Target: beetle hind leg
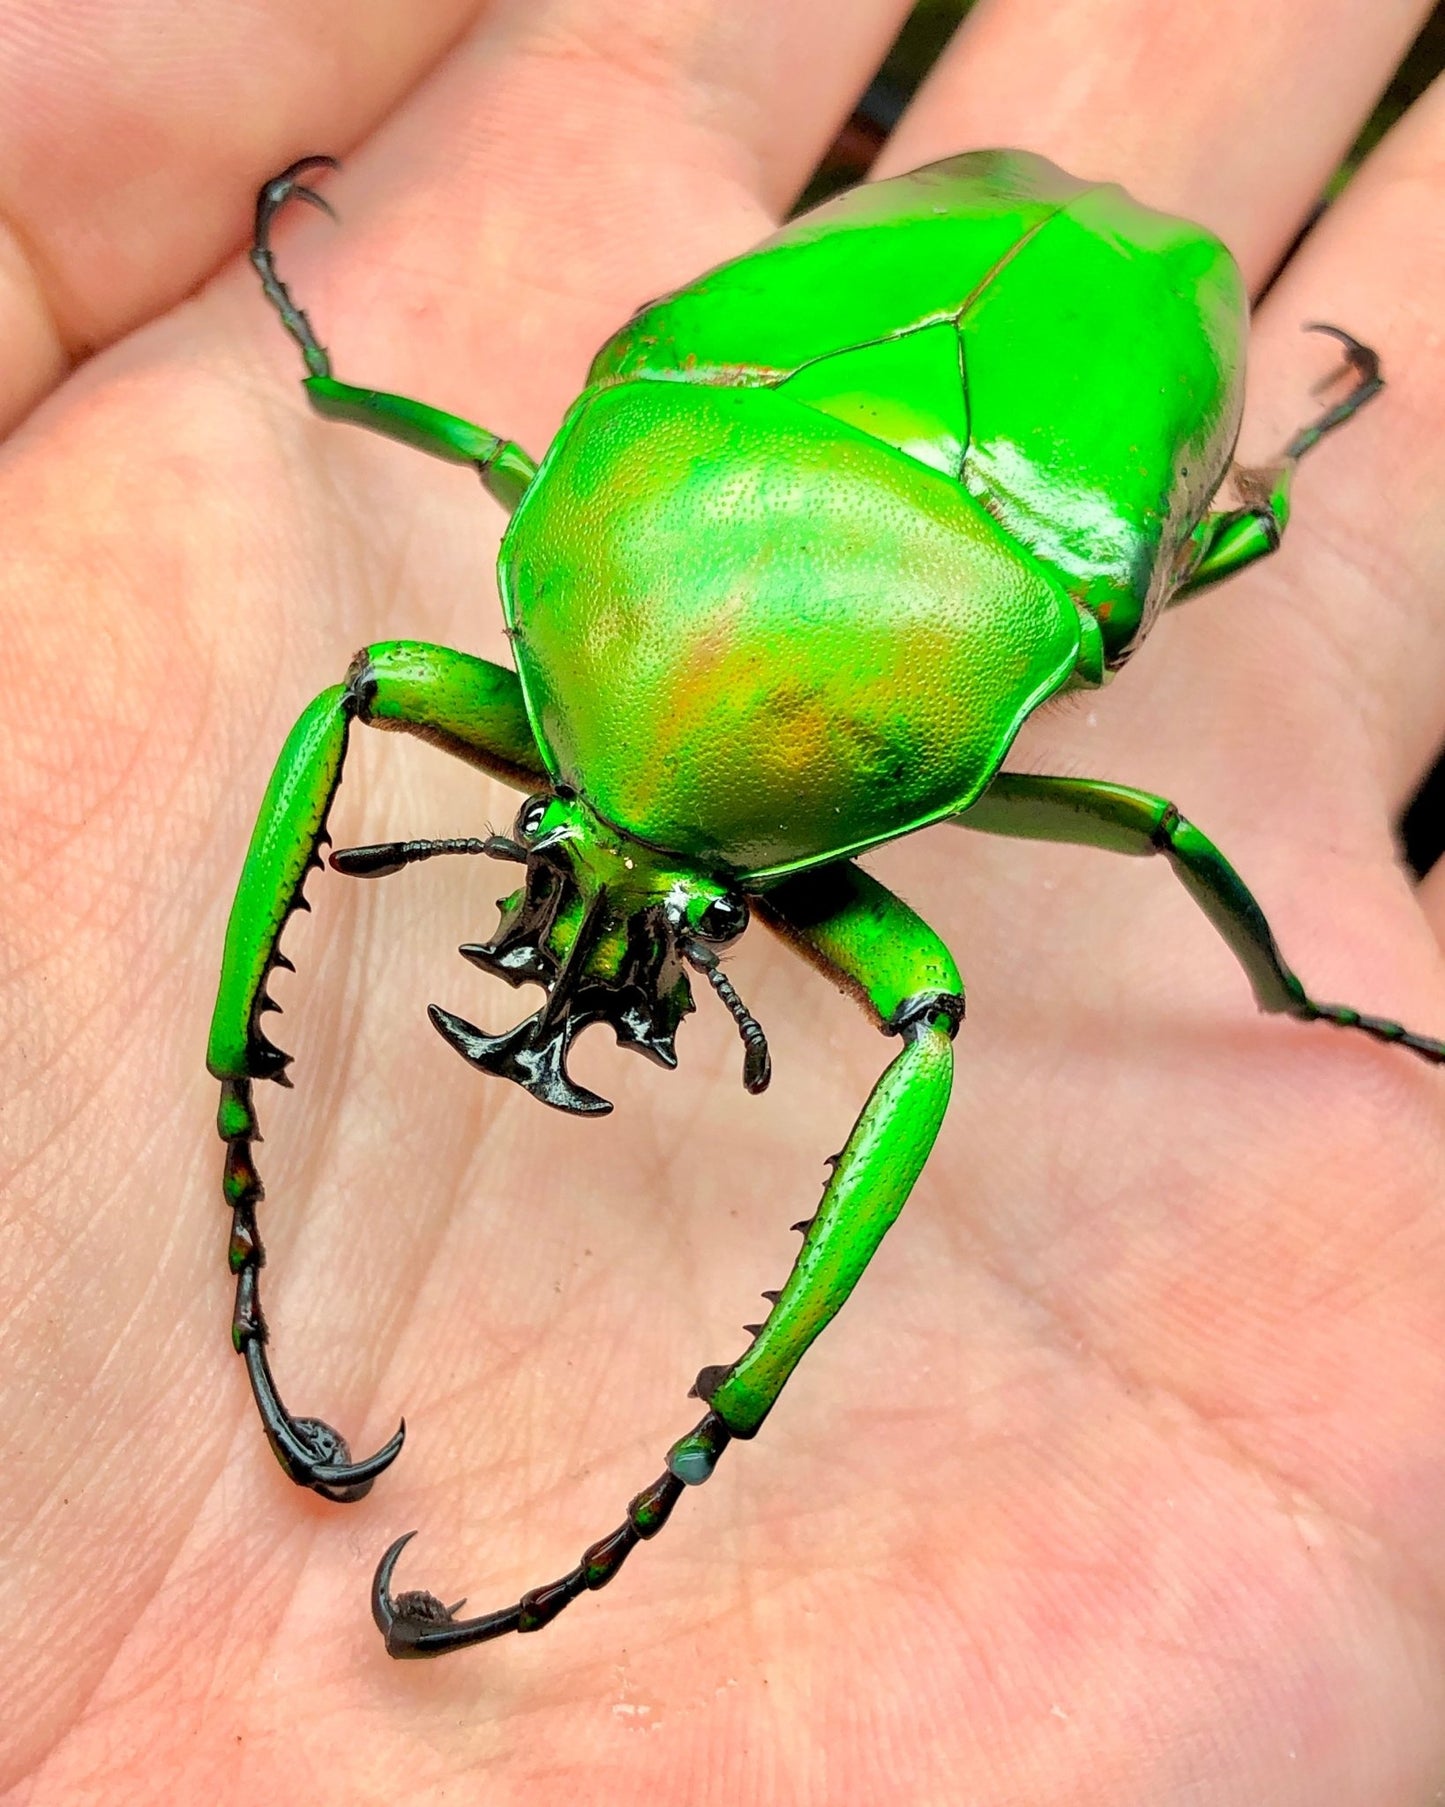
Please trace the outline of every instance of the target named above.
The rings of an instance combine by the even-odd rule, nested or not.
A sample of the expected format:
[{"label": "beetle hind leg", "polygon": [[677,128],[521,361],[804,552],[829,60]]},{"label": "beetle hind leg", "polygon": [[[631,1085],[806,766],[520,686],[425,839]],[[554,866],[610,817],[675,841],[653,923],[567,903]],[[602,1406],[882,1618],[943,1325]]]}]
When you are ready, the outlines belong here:
[{"label": "beetle hind leg", "polygon": [[705,1480],[731,1437],[719,1415],[710,1411],[691,1432],[672,1447],[664,1473],[629,1502],[625,1519],[616,1530],[587,1548],[578,1564],[559,1580],[528,1590],[515,1605],[461,1621],[454,1616],[459,1606],[448,1607],[429,1591],[411,1590],[392,1596],[391,1583],[399,1557],[415,1533],[406,1533],[390,1546],[379,1563],[372,1584],[372,1613],[390,1656],[399,1659],[419,1659],[442,1655],[511,1633],[543,1630],[572,1601],[609,1583],[638,1543],[652,1538],[665,1526],[689,1479]]},{"label": "beetle hind leg", "polygon": [[630,1501],[623,1524],[585,1551],[578,1565],[558,1580],[526,1592],[516,1604],[463,1621],[433,1593],[390,1592],[395,1569],[411,1533],[392,1543],[377,1568],[372,1589],[372,1614],[393,1658],[415,1659],[441,1655],[505,1635],[543,1629],[573,1600],[608,1583],[637,1544],[660,1532],[686,1487],[707,1482],[731,1440],[752,1438],[814,1338],[841,1308],[911,1191],[942,1119],[952,1075],[952,1038],[963,1015],[960,982],[950,955],[915,914],[859,869],[845,863],[783,883],[758,905],[766,920],[866,1005],[880,1027],[904,1044],[879,1079],[832,1170],[818,1213],[806,1223],[803,1247],[782,1290],[764,1294],[771,1307],[764,1324],[747,1327],[753,1342],[735,1362],[702,1370],[693,1390],[710,1408],[694,1429],[671,1446],[664,1475]]},{"label": "beetle hind leg", "polygon": [[262,186],[258,194],[250,259],[259,276],[264,293],[287,332],[300,349],[308,372],[304,381],[312,406],[325,418],[362,426],[444,460],[474,466],[484,486],[510,513],[536,474],[536,464],[520,446],[467,420],[410,398],[340,382],[333,374],[330,357],[277,271],[270,239],[272,223],[290,199],[305,201],[335,218],[335,213],[325,198],[298,178],[311,169],[340,167],[335,157],[315,155],[300,159]]},{"label": "beetle hind leg", "polygon": [[1134,856],[1161,856],[1237,959],[1249,980],[1261,1012],[1290,1015],[1301,1021],[1329,1023],[1402,1048],[1434,1064],[1445,1064],[1445,1041],[1415,1032],[1392,1020],[1315,999],[1285,961],[1260,905],[1222,852],[1167,799],[1122,785],[1084,779],[1006,772],[995,778],[981,799],[953,821],[965,828],[1023,839],[1086,845]]},{"label": "beetle hind leg", "polygon": [[336,219],[334,210],[321,194],[298,179],[307,171],[320,168],[339,169],[338,159],[324,155],[315,155],[300,159],[262,186],[257,196],[253,240],[249,257],[261,280],[264,293],[287,332],[300,348],[310,376],[330,377],[331,373],[330,357],[317,340],[305,312],[298,308],[276,269],[270,238],[272,223],[290,199],[302,200]]},{"label": "beetle hind leg", "polygon": [[[1344,349],[1346,366],[1356,377],[1354,385],[1340,401],[1325,410],[1314,420],[1299,430],[1286,447],[1283,458],[1288,461],[1297,461],[1326,435],[1348,421],[1384,387],[1379,354],[1342,328],[1321,322],[1312,322],[1303,330],[1324,334],[1336,340]],[[1315,387],[1322,389],[1332,385],[1336,378],[1333,373]]]},{"label": "beetle hind leg", "polygon": [[1386,1044],[1403,1048],[1434,1064],[1445,1064],[1445,1042],[1410,1030],[1395,1021],[1361,1012],[1350,1006],[1323,1002],[1304,996],[1291,1012],[1301,1020],[1326,1022],[1341,1028],[1356,1030]]},{"label": "beetle hind leg", "polygon": [[[1278,463],[1261,470],[1235,469],[1236,483],[1244,498],[1243,507],[1211,513],[1200,523],[1182,549],[1183,562],[1171,606],[1223,580],[1277,550],[1289,521],[1291,484],[1296,463],[1324,437],[1351,419],[1385,386],[1378,354],[1343,329],[1325,323],[1311,323],[1303,330],[1321,333],[1337,340],[1344,349],[1346,369],[1356,377],[1353,385],[1341,400],[1326,409],[1292,436]],[[1340,374],[1335,370],[1316,389],[1332,386]]]}]

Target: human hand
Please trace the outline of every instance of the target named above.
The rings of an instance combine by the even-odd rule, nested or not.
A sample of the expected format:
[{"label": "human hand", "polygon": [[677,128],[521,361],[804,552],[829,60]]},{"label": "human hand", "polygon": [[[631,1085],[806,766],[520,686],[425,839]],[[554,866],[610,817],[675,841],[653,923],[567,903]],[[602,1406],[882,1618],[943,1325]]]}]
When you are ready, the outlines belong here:
[{"label": "human hand", "polygon": [[[1372,1807],[1428,1801],[1445,1767],[1445,1303],[1440,1074],[1361,1039],[1254,1016],[1237,969],[1165,873],[1144,863],[931,831],[870,861],[951,943],[971,987],[950,1121],[899,1229],[767,1423],[609,1588],[547,1633],[432,1666],[387,1664],[364,1606],[379,1549],[419,1525],[397,1581],[497,1606],[569,1567],[697,1414],[681,1393],[783,1276],[822,1173],[887,1053],[847,1004],[757,932],[731,968],[774,1044],[773,1091],[746,1099],[727,1018],[700,1010],[672,1077],[583,1042],[574,1069],[619,1103],[606,1123],[568,1122],[463,1070],[423,1020],[430,999],[473,1010],[480,982],[452,949],[491,927],[495,872],[426,867],[371,888],[318,878],[280,995],[298,1091],[264,1097],[268,1305],[282,1390],[371,1449],[407,1410],[412,1441],[364,1505],[337,1509],[289,1488],[266,1455],[229,1325],[213,1093],[200,1064],[226,909],[269,765],[298,709],[368,640],[407,633],[506,658],[489,568],[502,519],[466,477],[308,416],[287,346],[240,257],[254,185],[301,151],[342,150],[341,225],[293,218],[278,236],[286,272],[345,376],[450,406],[541,451],[597,345],[638,303],[755,241],[784,210],[906,10],[903,5],[514,3],[256,13],[111,8],[68,37],[63,13],[0,17],[0,168],[10,171],[5,394],[18,427],[0,462],[13,701],[4,757],[5,1312],[8,1773],[17,1801],[438,1799],[1016,1803]],[[1381,350],[1388,394],[1305,465],[1279,558],[1167,619],[1116,687],[1032,724],[1018,759],[1172,795],[1241,867],[1311,988],[1445,1034],[1445,882],[1411,893],[1393,862],[1389,824],[1442,737],[1442,189],[1445,103],[1437,92],[1387,143],[1293,263],[1259,315],[1244,455],[1263,460],[1298,422],[1322,358],[1298,324],[1335,319]],[[879,174],[983,144],[1020,144],[1220,230],[1257,286],[1284,251],[1425,8],[987,0],[885,150]],[[339,844],[504,825],[515,799],[418,747],[359,736],[332,826]]]}]

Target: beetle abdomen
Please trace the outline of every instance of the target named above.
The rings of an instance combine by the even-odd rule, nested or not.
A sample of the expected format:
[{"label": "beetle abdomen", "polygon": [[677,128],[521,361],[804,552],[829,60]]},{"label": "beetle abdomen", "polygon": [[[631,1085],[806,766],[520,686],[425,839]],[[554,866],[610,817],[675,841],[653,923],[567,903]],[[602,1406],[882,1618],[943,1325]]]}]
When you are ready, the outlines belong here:
[{"label": "beetle abdomen", "polygon": [[1057,583],[955,481],[843,422],[773,392],[640,382],[591,392],[575,406],[510,526],[501,561],[505,607],[534,725],[560,777],[612,822],[647,841],[720,870],[756,875],[816,862],[898,835],[968,803],[992,774],[1024,716],[1073,672],[1079,645],[1079,614]]}]

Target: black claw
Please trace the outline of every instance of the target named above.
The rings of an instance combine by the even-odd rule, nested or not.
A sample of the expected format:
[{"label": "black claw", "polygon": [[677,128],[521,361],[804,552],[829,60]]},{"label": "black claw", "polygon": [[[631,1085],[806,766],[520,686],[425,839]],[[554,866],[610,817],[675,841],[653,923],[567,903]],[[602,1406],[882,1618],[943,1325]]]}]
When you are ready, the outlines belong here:
[{"label": "black claw", "polygon": [[404,1419],[389,1442],[364,1462],[352,1462],[348,1443],[344,1437],[322,1419],[301,1418],[293,1421],[300,1443],[314,1452],[309,1475],[301,1482],[335,1503],[355,1503],[369,1494],[377,1477],[396,1459],[406,1441]]},{"label": "black claw", "polygon": [[306,314],[295,303],[276,271],[270,240],[270,228],[277,214],[289,199],[297,198],[320,209],[334,219],[337,215],[323,196],[295,179],[303,172],[313,168],[339,168],[338,160],[321,154],[298,160],[261,188],[257,196],[254,233],[250,259],[261,280],[263,290],[286,330],[301,350],[310,377],[330,377],[330,360],[315,336]]},{"label": "black claw", "polygon": [[[1301,457],[1330,432],[1347,421],[1385,386],[1378,354],[1345,330],[1323,322],[1310,322],[1302,330],[1321,333],[1335,339],[1344,349],[1347,366],[1356,376],[1356,383],[1344,398],[1295,435],[1285,450],[1285,458],[1296,459]],[[1317,391],[1329,386],[1337,379],[1333,374],[1316,386]]]},{"label": "black claw", "polygon": [[257,197],[254,239],[260,248],[266,248],[270,224],[289,199],[298,199],[316,207],[335,220],[335,211],[321,194],[296,179],[309,169],[324,168],[335,170],[340,168],[339,160],[329,155],[315,154],[298,160],[262,186]]},{"label": "black claw", "polygon": [[[1364,384],[1376,384],[1382,375],[1379,354],[1345,330],[1325,322],[1311,322],[1302,327],[1304,331],[1320,333],[1331,337],[1343,347],[1348,364]],[[1317,387],[1321,389],[1328,386],[1335,378],[1326,376]]]},{"label": "black claw", "polygon": [[398,1660],[429,1658],[457,1648],[485,1641],[518,1629],[521,1613],[520,1605],[471,1620],[455,1620],[456,1607],[449,1608],[436,1596],[423,1590],[410,1590],[393,1597],[389,1589],[400,1554],[417,1533],[410,1532],[398,1538],[385,1552],[374,1574],[371,1593],[372,1616],[385,1641],[387,1654]]},{"label": "black claw", "polygon": [[363,1462],[351,1462],[349,1446],[342,1435],[322,1419],[291,1417],[286,1411],[275,1388],[261,1336],[252,1336],[244,1345],[246,1365],[265,1434],[281,1466],[291,1480],[336,1503],[353,1503],[368,1495],[376,1478],[394,1461],[405,1443],[404,1419],[390,1441]]},{"label": "black claw", "polygon": [[529,1633],[544,1629],[572,1602],[611,1583],[634,1548],[661,1532],[686,1487],[705,1481],[731,1437],[726,1425],[711,1412],[668,1452],[668,1470],[629,1502],[625,1521],[611,1533],[586,1548],[579,1563],[558,1580],[527,1590],[515,1606],[464,1620],[455,1617],[464,1600],[449,1607],[429,1591],[409,1591],[392,1596],[391,1585],[399,1556],[416,1533],[403,1534],[384,1553],[372,1579],[371,1600],[373,1618],[385,1641],[388,1654],[397,1659],[428,1658],[484,1642],[512,1632]]},{"label": "black claw", "polygon": [[374,1575],[372,1589],[372,1611],[374,1620],[390,1645],[399,1620],[412,1620],[424,1625],[439,1625],[453,1622],[456,1609],[447,1606],[436,1596],[424,1590],[409,1590],[395,1597],[390,1594],[390,1583],[401,1552],[417,1534],[413,1531],[402,1535],[386,1551]]}]

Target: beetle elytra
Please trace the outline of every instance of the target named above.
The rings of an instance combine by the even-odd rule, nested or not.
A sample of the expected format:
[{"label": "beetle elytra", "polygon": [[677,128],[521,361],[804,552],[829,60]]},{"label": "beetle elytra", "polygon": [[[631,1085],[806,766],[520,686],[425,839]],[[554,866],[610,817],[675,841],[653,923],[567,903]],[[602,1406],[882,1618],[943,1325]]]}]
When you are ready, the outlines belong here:
[{"label": "beetle elytra", "polygon": [[468,1063],[575,1114],[612,1108],[568,1073],[569,1045],[591,1023],[666,1068],[701,979],[735,1018],[750,1092],[768,1084],[768,1043],[719,960],[756,915],[853,995],[898,1044],[835,1165],[792,1270],[741,1357],[697,1376],[703,1419],[670,1449],[664,1472],[568,1574],[495,1613],[461,1620],[430,1593],[391,1593],[403,1537],[382,1558],[372,1608],[393,1657],[423,1657],[544,1625],[662,1527],[685,1488],[706,1480],[729,1442],[754,1436],[808,1346],[841,1306],[908,1197],[945,1113],[964,995],[954,959],[922,919],[853,862],[865,850],[931,823],[1163,857],[1243,965],[1261,1009],[1357,1030],[1441,1062],[1445,1043],[1311,996],[1283,960],[1261,909],[1222,854],[1165,799],[1112,784],[1001,771],[1023,719],[1064,688],[1099,686],[1126,661],[1159,613],[1274,551],[1287,522],[1294,466],[1382,386],[1375,354],[1333,326],[1356,380],[1346,397],[1295,436],[1270,471],[1247,474],[1237,506],[1215,506],[1239,429],[1248,304],[1234,259],[1209,233],[1019,151],[971,153],[837,197],[696,282],[639,310],[598,353],[584,387],[540,464],[499,435],[412,400],[342,383],[274,268],[270,224],[289,197],[326,205],[299,177],[328,158],[298,162],[261,190],[252,256],[267,295],[305,356],[308,398],[319,411],[472,468],[511,517],[500,551],[500,591],[516,669],[414,640],[372,644],[304,711],[283,748],[261,807],[230,918],[207,1063],[218,1080],[236,1298],[233,1329],[272,1448],[291,1479],[337,1501],[359,1499],[400,1451],[403,1433],[359,1463],[331,1426],[287,1411],[274,1384],[259,1301],[255,1081],[285,1079],[286,1058],[259,1026],[284,927],[319,856],[353,721],[410,732],[528,793],[510,835],[393,843],[332,853],[335,870],[375,877],[442,854],[487,854],[523,869],[492,940],[460,950],[482,970],[545,993],[535,1013],[495,1034],[433,1005],[436,1030]]}]

